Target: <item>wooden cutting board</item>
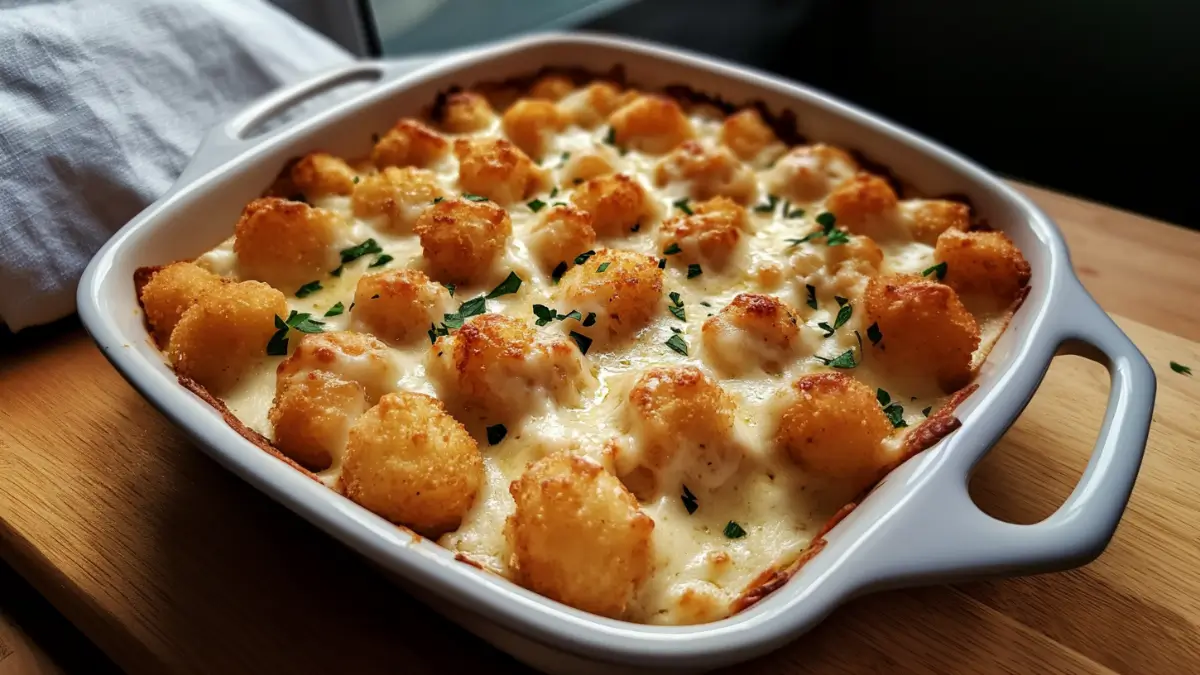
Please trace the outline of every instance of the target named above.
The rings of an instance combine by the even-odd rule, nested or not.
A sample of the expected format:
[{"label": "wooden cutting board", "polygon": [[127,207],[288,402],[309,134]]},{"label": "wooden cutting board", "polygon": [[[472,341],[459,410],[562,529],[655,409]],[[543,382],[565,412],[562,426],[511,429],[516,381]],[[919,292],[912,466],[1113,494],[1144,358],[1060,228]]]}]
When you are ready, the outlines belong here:
[{"label": "wooden cutting board", "polygon": [[[131,672],[427,672],[474,669],[520,670],[520,665],[434,614],[388,583],[352,553],[220,468],[192,445],[118,376],[76,324],[68,323],[0,341],[0,554],[119,664]],[[1107,553],[1086,568],[1058,574],[884,593],[852,601],[805,637],[737,672],[1082,672],[1181,673],[1200,670],[1200,380],[1170,372],[1169,360],[1200,366],[1200,344],[1128,319],[1118,319],[1159,373],[1158,401],[1143,469],[1126,515]],[[1017,522],[1036,522],[1062,502],[1084,468],[1104,407],[1109,383],[1104,368],[1076,357],[1060,357],[1025,413],[976,472],[972,493],[988,513]],[[1082,255],[1069,230],[1077,267],[1103,304],[1192,337],[1200,337],[1194,304],[1200,296],[1181,280],[1153,288],[1156,279],[1196,277],[1189,267],[1169,269],[1170,258],[1196,252],[1200,235],[1171,230],[1151,241],[1165,249],[1157,261],[1129,254],[1148,229],[1136,217],[1068,199],[1088,219],[1088,240],[1113,243]],[[1144,292],[1127,291],[1113,280],[1114,272]],[[1111,302],[1096,287],[1112,283]]]}]

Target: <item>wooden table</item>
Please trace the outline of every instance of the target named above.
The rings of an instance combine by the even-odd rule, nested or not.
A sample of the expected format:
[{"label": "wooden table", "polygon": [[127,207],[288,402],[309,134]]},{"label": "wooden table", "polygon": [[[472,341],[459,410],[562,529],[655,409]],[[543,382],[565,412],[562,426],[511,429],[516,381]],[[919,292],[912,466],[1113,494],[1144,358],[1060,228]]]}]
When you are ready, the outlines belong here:
[{"label": "wooden table", "polygon": [[[382,579],[356,556],[225,471],[192,446],[117,375],[74,321],[0,341],[0,554],[121,666],[132,672],[433,672],[451,655],[456,669],[520,670],[520,665],[441,618]],[[738,672],[1038,671],[1168,673],[1200,672],[1200,382],[1170,371],[1169,359],[1200,367],[1200,273],[1200,234],[1038,189],[1022,186],[1063,226],[1084,282],[1148,356],[1160,376],[1158,404],[1143,470],[1124,520],[1108,552],[1088,567],[1061,574],[884,593],[853,601],[808,635]],[[1032,523],[1046,515],[1068,494],[1086,461],[1104,406],[1108,377],[1100,366],[1074,357],[1059,358],[1029,408],[979,469],[972,488],[980,505],[999,518]]]}]

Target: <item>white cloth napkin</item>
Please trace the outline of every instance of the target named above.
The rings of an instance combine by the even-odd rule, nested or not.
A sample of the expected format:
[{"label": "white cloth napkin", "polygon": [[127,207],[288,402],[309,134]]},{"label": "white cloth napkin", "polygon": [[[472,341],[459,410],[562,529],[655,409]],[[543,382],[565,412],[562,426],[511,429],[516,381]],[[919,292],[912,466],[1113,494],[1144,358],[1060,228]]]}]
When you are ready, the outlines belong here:
[{"label": "white cloth napkin", "polygon": [[304,75],[351,61],[351,55],[278,9],[259,0],[47,0],[20,2],[0,1],[0,319],[13,331],[72,314],[77,283],[90,257],[118,229],[171,186],[207,130],[252,99]]}]

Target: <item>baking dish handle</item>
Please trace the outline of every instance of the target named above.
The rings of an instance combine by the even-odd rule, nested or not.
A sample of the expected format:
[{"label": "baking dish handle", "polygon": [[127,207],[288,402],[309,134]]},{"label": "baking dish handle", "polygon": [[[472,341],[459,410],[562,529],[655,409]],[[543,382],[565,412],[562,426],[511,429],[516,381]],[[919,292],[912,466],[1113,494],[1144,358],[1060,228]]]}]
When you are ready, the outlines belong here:
[{"label": "baking dish handle", "polygon": [[189,163],[173,186],[173,190],[179,189],[250,148],[263,142],[289,127],[295,120],[280,122],[277,126],[267,129],[266,123],[307,100],[344,85],[359,82],[371,83],[376,86],[409,74],[440,59],[441,55],[382,61],[361,61],[319,73],[301,81],[269,93],[247,105],[224,123],[213,128],[205,135]]},{"label": "baking dish handle", "polygon": [[1006,523],[987,515],[972,501],[967,488],[972,467],[1016,419],[989,419],[984,415],[982,434],[954,435],[947,442],[985,442],[972,457],[971,448],[948,446],[946,455],[970,458],[964,464],[946,466],[952,479],[915,492],[913,501],[893,510],[894,521],[881,527],[870,547],[877,554],[868,558],[882,562],[866,584],[877,588],[962,580],[987,575],[1016,575],[1063,570],[1090,562],[1104,550],[1113,535],[1126,506],[1143,457],[1155,398],[1156,377],[1148,361],[1075,279],[1070,278],[1053,309],[1056,322],[1040,345],[1044,359],[1042,370],[1031,375],[1039,382],[1055,353],[1081,355],[1104,365],[1110,372],[1111,388],[1106,411],[1093,452],[1080,480],[1065,502],[1048,519],[1029,525]]}]

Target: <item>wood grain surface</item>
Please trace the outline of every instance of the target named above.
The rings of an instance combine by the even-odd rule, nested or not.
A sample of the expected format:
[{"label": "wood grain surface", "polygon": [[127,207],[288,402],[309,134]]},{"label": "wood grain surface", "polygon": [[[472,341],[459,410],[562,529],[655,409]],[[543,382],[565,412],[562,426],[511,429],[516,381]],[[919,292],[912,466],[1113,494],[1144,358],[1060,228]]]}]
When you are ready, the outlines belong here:
[{"label": "wood grain surface", "polygon": [[[124,382],[73,320],[0,340],[0,554],[119,664],[131,672],[442,672],[451,653],[456,670],[520,671],[520,665],[436,615],[383,579],[352,553],[211,462]],[[1030,187],[1029,192],[1063,227],[1086,285],[1108,310],[1131,318],[1118,320],[1159,372],[1158,401],[1146,457],[1129,509],[1108,551],[1088,567],[1065,573],[878,594],[852,601],[806,636],[738,672],[1200,672],[1200,419],[1200,381],[1169,371],[1168,360],[1200,365],[1200,317],[1188,308],[1200,298],[1191,265],[1200,259],[1200,234]],[[1102,367],[1077,357],[1059,357],[1028,409],[978,469],[971,490],[985,511],[1014,522],[1034,522],[1052,512],[1070,491],[1085,465],[1105,404],[1109,380]]]}]

